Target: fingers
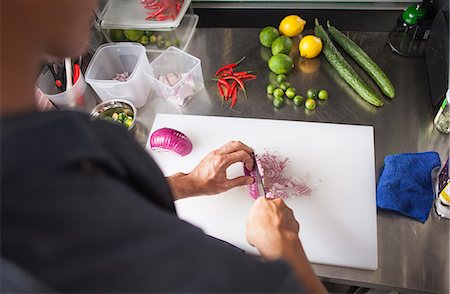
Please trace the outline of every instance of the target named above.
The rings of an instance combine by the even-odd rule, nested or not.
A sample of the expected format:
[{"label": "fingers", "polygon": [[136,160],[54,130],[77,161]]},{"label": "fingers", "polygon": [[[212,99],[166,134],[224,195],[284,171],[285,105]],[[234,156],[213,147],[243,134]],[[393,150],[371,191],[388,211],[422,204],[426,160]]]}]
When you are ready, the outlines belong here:
[{"label": "fingers", "polygon": [[252,170],[254,165],[252,156],[253,150],[248,146],[239,141],[231,141],[217,149],[217,153],[227,155],[225,163],[226,168],[227,167],[232,164],[236,162],[244,162],[247,169]]},{"label": "fingers", "polygon": [[217,151],[224,154],[231,153],[241,150],[242,150],[249,154],[252,154],[252,149],[248,146],[239,141],[231,141],[229,142],[217,149]]},{"label": "fingers", "polygon": [[239,150],[232,153],[226,154],[223,163],[224,166],[227,167],[237,162],[244,162],[244,163],[247,168],[247,169],[252,170],[254,164],[252,156],[243,150]]},{"label": "fingers", "polygon": [[237,178],[227,180],[226,185],[227,183],[227,188],[230,189],[239,186],[252,184],[253,182],[253,178],[249,176],[238,176],[240,177],[235,177]]}]

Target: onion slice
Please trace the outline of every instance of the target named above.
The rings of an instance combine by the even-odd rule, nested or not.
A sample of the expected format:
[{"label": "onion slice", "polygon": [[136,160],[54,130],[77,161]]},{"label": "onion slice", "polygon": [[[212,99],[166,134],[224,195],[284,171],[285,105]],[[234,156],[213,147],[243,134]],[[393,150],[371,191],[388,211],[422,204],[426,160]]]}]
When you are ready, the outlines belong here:
[{"label": "onion slice", "polygon": [[192,150],[192,144],[189,138],[183,133],[177,130],[170,128],[162,128],[153,132],[150,137],[150,146],[152,150],[161,151],[167,151],[175,153],[181,156],[185,156],[189,154]]}]

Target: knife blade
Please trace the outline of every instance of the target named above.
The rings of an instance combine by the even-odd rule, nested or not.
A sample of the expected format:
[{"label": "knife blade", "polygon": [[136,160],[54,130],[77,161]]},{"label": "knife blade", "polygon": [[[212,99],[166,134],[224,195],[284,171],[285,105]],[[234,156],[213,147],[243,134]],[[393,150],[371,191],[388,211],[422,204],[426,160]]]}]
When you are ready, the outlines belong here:
[{"label": "knife blade", "polygon": [[255,181],[258,187],[259,197],[266,197],[266,191],[263,178],[260,171],[261,171],[261,169],[259,161],[257,158],[255,153],[253,151],[252,155],[254,162],[254,167],[253,169],[255,177]]}]

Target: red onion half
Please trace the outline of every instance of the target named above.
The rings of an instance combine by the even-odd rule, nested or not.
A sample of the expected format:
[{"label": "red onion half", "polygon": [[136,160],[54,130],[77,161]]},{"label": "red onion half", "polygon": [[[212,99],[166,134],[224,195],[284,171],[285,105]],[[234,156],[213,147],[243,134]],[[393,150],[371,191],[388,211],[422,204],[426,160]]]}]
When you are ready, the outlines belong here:
[{"label": "red onion half", "polygon": [[190,140],[186,135],[181,132],[171,128],[162,128],[153,132],[150,137],[150,146],[152,150],[173,152],[181,156],[185,156],[189,154],[192,150],[192,144]]}]

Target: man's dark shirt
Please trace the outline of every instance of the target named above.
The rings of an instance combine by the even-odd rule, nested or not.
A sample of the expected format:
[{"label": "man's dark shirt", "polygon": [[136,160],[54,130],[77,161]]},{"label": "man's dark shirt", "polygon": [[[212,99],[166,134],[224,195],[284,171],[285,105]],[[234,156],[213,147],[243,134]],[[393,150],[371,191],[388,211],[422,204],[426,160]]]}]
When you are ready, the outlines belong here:
[{"label": "man's dark shirt", "polygon": [[265,263],[213,238],[207,236],[199,229],[177,218],[170,190],[160,170],[143,148],[139,146],[125,128],[103,121],[94,121],[85,113],[61,111],[33,113],[1,119],[1,256],[54,291],[89,292],[271,292],[299,291],[298,287],[288,266],[282,262]]}]

